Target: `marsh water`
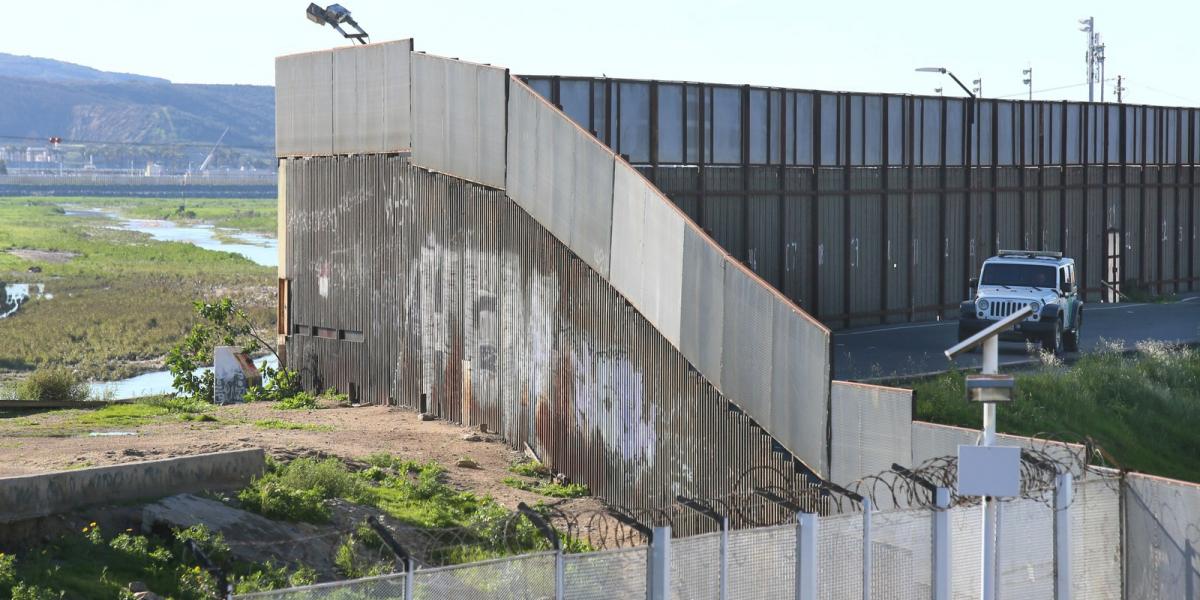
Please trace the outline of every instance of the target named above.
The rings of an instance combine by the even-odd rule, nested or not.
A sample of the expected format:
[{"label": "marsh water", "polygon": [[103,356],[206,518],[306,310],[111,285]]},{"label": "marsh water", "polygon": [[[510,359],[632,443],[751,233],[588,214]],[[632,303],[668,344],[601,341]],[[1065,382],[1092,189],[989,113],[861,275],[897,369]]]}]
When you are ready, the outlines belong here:
[{"label": "marsh water", "polygon": [[[168,220],[127,218],[115,213],[98,209],[71,208],[64,211],[66,215],[88,217],[108,217],[114,221],[113,228],[144,233],[159,241],[189,243],[208,250],[236,253],[260,265],[277,266],[278,260],[277,240],[265,235],[218,228],[208,225],[182,225]],[[150,395],[164,394],[173,391],[171,374],[166,370],[141,374],[127,379],[108,382],[94,382],[90,383],[93,396],[100,398],[122,399]],[[255,360],[260,369],[263,365],[278,366],[274,355]]]},{"label": "marsh water", "polygon": [[[96,398],[123,399],[162,394],[173,392],[171,374],[166,370],[147,373],[123,380],[107,382],[94,382],[90,383],[92,395]],[[278,362],[273,354],[254,360],[255,365],[261,370],[263,366],[278,367]],[[197,374],[211,369],[208,368],[197,369]]]},{"label": "marsh water", "polygon": [[260,265],[271,266],[278,266],[278,247],[276,239],[262,234],[244,232],[232,229],[216,228],[210,225],[182,225],[169,220],[153,219],[133,219],[99,209],[68,209],[64,213],[69,216],[107,216],[115,221],[114,228],[144,233],[159,241],[188,243],[210,250],[236,253]]}]

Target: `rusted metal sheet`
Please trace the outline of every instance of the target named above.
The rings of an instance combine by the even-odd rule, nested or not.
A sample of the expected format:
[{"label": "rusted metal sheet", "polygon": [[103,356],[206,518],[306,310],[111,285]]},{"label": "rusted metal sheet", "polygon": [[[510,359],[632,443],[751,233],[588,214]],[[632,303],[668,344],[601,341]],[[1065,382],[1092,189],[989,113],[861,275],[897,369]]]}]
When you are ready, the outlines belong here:
[{"label": "rusted metal sheet", "polygon": [[[286,173],[287,272],[291,275],[294,325],[288,339],[288,365],[302,371],[305,386],[358,390],[362,400],[430,411],[447,419],[499,431],[514,448],[532,447],[546,463],[615,503],[646,507],[668,505],[678,493],[704,498],[751,492],[756,485],[782,486],[817,497],[810,471],[689,365],[683,355],[607,281],[506,196],[504,192],[412,166],[404,154],[290,159]],[[814,443],[823,444],[823,431],[814,434]],[[801,374],[816,381],[821,374]]]}]

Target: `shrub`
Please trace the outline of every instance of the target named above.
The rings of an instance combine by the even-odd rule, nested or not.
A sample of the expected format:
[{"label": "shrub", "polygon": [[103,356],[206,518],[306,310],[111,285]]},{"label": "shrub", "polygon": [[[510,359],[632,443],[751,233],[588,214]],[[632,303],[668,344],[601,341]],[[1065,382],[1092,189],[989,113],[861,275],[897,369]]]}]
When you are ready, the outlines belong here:
[{"label": "shrub", "polygon": [[16,580],[16,556],[0,552],[0,588],[13,584]]},{"label": "shrub", "polygon": [[18,583],[11,589],[11,596],[12,600],[59,600],[63,597],[63,593],[49,588],[31,584]]},{"label": "shrub", "polygon": [[184,529],[176,530],[175,535],[176,540],[183,546],[189,541],[194,541],[201,550],[213,561],[217,563],[224,563],[229,559],[230,549],[224,539],[223,535],[218,532],[214,532],[205,525],[199,524]]},{"label": "shrub", "polygon": [[324,523],[330,520],[330,512],[320,492],[315,489],[299,489],[288,487],[273,479],[259,479],[241,491],[237,496],[245,508],[272,519],[316,523]]},{"label": "shrub", "polygon": [[530,460],[510,466],[509,470],[516,474],[528,477],[542,478],[550,476],[550,470],[537,460]]},{"label": "shrub", "polygon": [[241,594],[273,590],[312,584],[316,582],[316,574],[313,569],[302,566],[290,572],[286,565],[275,566],[271,561],[267,561],[262,568],[234,578],[234,590],[236,594]]},{"label": "shrub", "polygon": [[294,410],[317,409],[317,398],[307,392],[300,392],[276,402],[274,406],[276,409],[289,410]]},{"label": "shrub", "polygon": [[19,400],[37,402],[84,401],[90,397],[90,388],[87,382],[82,381],[69,370],[61,367],[44,368],[36,370],[19,383],[16,389],[16,395]]}]

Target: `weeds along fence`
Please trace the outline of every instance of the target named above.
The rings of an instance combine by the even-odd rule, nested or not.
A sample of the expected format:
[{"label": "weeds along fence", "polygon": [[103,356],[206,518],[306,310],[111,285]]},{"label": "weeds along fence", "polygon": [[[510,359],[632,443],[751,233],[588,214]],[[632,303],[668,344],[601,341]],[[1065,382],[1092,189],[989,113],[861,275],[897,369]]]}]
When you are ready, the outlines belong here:
[{"label": "weeds along fence", "polygon": [[[960,497],[930,475],[934,471],[953,472],[945,459],[932,469],[897,472],[889,486],[876,482],[853,489],[831,486],[827,515],[789,511],[798,505],[771,490],[759,490],[754,496],[780,506],[788,516],[753,527],[749,518],[740,519],[745,528],[730,528],[729,509],[745,508],[744,501],[730,498],[698,502],[680,498],[675,507],[638,516],[654,524],[625,523],[625,535],[611,535],[591,546],[605,549],[575,553],[564,551],[555,534],[547,533],[555,549],[460,565],[425,568],[410,558],[403,573],[237,596],[272,600],[347,599],[606,599],[610,598],[685,599],[861,598],[930,599],[978,597],[980,590],[982,511],[976,499]],[[1048,477],[1026,473],[1022,496],[1002,502],[997,540],[997,587],[1001,598],[1122,598],[1122,542],[1120,500],[1123,479],[1110,470],[1084,469],[1077,482],[1068,470]],[[679,524],[695,516],[723,524],[713,532],[677,537]],[[591,520],[576,518],[571,525],[582,531]]]}]

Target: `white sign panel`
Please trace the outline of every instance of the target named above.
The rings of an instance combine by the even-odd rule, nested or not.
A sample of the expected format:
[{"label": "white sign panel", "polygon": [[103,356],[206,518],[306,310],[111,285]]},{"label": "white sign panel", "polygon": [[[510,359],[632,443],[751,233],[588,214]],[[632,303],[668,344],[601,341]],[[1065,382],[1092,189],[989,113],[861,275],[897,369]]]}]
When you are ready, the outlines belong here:
[{"label": "white sign panel", "polygon": [[968,496],[1015,497],[1020,494],[1020,448],[1009,446],[988,446],[958,445],[958,494]]}]

